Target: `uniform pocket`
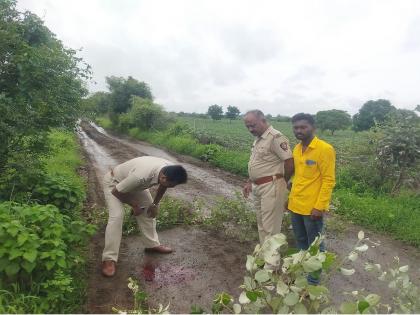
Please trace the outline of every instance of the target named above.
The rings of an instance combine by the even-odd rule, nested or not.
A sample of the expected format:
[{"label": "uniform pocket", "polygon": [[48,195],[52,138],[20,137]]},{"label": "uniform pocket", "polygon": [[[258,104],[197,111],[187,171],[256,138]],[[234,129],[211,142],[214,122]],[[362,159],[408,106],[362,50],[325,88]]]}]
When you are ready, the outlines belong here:
[{"label": "uniform pocket", "polygon": [[267,161],[265,160],[270,159],[270,152],[268,148],[264,147],[260,147],[258,148],[257,149],[257,154],[258,158],[264,161]]}]

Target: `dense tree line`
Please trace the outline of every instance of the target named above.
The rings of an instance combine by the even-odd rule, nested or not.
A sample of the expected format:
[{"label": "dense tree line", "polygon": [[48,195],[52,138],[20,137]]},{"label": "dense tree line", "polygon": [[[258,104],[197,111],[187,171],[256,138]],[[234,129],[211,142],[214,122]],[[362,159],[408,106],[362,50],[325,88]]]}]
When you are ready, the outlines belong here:
[{"label": "dense tree line", "polygon": [[[72,128],[79,115],[81,98],[88,93],[83,81],[90,76],[90,68],[76,55],[76,51],[65,47],[45,25],[39,17],[29,12],[19,12],[16,8],[16,1],[10,0],[2,0],[0,4],[0,133],[1,140],[0,153],[0,171],[3,175],[0,181],[0,196],[11,197],[4,191],[12,185],[29,184],[31,180],[22,180],[32,172],[41,168],[38,162],[40,154],[45,153],[46,137],[49,130],[55,127]],[[9,182],[13,179],[14,183]]]}]

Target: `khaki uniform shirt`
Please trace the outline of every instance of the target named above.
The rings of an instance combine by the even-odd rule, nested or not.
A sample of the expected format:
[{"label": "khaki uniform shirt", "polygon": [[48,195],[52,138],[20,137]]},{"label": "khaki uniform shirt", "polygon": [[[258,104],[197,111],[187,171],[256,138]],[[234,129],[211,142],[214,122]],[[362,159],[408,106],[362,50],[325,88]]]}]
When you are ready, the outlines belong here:
[{"label": "khaki uniform shirt", "polygon": [[115,188],[120,192],[125,193],[135,190],[144,190],[158,184],[159,173],[163,167],[174,164],[169,161],[161,158],[149,156],[144,156],[142,157],[134,158],[115,167],[113,171],[114,178],[118,183]]},{"label": "khaki uniform shirt", "polygon": [[248,165],[249,178],[253,181],[259,178],[267,176],[272,176],[276,174],[284,174],[284,161],[293,157],[290,147],[288,139],[279,131],[270,126],[263,134],[255,140],[252,147],[251,156]]}]

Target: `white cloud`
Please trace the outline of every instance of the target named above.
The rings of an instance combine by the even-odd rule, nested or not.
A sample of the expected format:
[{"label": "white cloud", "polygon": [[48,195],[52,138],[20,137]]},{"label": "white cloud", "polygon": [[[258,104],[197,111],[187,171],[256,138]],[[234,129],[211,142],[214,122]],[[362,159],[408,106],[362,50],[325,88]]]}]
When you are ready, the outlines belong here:
[{"label": "white cloud", "polygon": [[91,91],[106,89],[105,75],[131,76],[149,83],[157,100],[169,110],[204,112],[210,104],[236,105],[243,111],[252,108],[260,108],[267,113],[288,115],[302,111],[314,113],[321,109],[339,108],[354,113],[368,99],[387,98],[398,107],[412,108],[420,102],[419,84],[420,80],[420,42],[418,38],[420,27],[420,1],[411,0],[297,1],[229,1],[201,0],[147,1],[75,0],[70,2],[62,0],[22,0],[18,2],[19,9],[28,9],[41,16],[49,28],[70,48],[84,48],[80,54],[93,67],[95,84],[91,84]]}]

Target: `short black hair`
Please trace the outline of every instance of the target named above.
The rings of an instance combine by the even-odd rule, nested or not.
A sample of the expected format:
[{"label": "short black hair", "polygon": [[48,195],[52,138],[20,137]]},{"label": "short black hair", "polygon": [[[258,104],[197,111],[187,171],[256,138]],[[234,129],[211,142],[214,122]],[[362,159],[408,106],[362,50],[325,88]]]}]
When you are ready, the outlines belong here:
[{"label": "short black hair", "polygon": [[182,184],[187,182],[187,173],[184,167],[180,165],[169,165],[164,167],[163,167],[161,171],[167,177],[168,181],[177,185]]},{"label": "short black hair", "polygon": [[292,123],[294,123],[301,120],[306,120],[310,125],[315,126],[315,121],[314,117],[310,114],[304,113],[297,113],[299,114],[295,114],[292,118]]}]

